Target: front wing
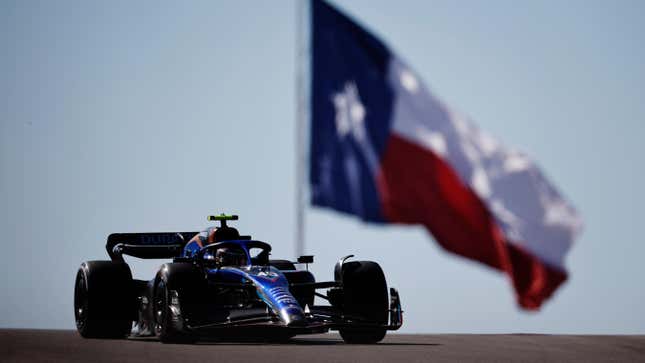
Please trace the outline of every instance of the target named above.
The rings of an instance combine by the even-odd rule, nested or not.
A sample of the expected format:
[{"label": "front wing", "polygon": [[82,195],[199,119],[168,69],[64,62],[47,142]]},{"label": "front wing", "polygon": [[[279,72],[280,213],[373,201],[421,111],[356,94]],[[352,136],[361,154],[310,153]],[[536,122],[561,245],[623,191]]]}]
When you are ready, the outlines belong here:
[{"label": "front wing", "polygon": [[389,321],[386,325],[362,320],[358,317],[344,315],[336,308],[329,306],[314,306],[305,308],[306,320],[304,324],[296,326],[288,326],[276,316],[272,314],[266,309],[252,309],[231,311],[229,318],[225,321],[203,323],[186,321],[181,315],[181,308],[171,309],[176,315],[172,319],[180,319],[185,330],[198,335],[210,335],[225,331],[229,334],[233,331],[238,331],[242,333],[254,334],[249,331],[264,335],[274,331],[291,335],[324,333],[330,330],[336,330],[346,328],[383,328],[387,330],[397,330],[401,327],[403,322],[400,298],[396,289],[390,287],[390,298]]}]

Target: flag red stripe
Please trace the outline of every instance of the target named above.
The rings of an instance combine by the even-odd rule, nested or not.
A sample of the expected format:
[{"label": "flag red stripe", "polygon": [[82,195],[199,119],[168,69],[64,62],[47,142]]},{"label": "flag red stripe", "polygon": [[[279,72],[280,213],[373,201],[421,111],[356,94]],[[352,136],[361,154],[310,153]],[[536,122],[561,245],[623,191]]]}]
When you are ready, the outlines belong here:
[{"label": "flag red stripe", "polygon": [[442,247],[456,254],[479,261],[489,266],[506,272],[512,279],[519,303],[523,307],[529,309],[537,309],[566,278],[566,273],[547,265],[531,254],[508,242],[484,203],[468,186],[463,183],[455,172],[446,162],[431,151],[392,133],[386,147],[377,177],[377,182],[383,213],[387,220],[397,223],[422,224],[429,230]]},{"label": "flag red stripe", "polygon": [[539,309],[543,301],[549,298],[552,294],[567,278],[566,272],[560,270],[552,267],[542,262],[530,253],[513,244],[506,244],[508,256],[510,262],[505,270],[511,278],[514,286],[519,305],[527,309],[534,310]]}]

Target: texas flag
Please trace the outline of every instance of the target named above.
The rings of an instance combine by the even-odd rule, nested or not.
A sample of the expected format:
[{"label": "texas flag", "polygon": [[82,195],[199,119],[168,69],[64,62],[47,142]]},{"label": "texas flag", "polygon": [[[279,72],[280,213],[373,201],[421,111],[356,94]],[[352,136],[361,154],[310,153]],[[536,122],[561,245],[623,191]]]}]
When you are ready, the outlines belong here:
[{"label": "texas flag", "polygon": [[519,305],[527,309],[537,309],[567,278],[564,259],[582,222],[574,209],[545,177],[534,162],[517,149],[507,147],[475,125],[472,121],[447,106],[427,89],[417,74],[381,41],[333,7],[321,0],[312,0],[312,69],[310,157],[311,204],[357,216],[366,222],[416,224],[424,225],[441,246],[447,250],[505,272],[512,281]]}]

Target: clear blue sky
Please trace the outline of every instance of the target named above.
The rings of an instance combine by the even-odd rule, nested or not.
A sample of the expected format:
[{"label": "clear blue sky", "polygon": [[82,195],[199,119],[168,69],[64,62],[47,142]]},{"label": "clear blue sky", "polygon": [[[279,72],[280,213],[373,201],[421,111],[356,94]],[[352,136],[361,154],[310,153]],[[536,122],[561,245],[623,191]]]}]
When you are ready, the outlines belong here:
[{"label": "clear blue sky", "polygon": [[[105,259],[104,240],[110,232],[191,230],[206,227],[206,214],[220,211],[240,213],[239,230],[274,244],[274,256],[293,257],[294,204],[295,1],[88,2],[84,1],[1,1],[0,6],[0,224],[1,237],[0,327],[73,328],[72,291],[76,269],[83,260]],[[407,319],[402,332],[645,333],[645,275],[642,270],[645,247],[643,240],[645,101],[645,3],[641,1],[542,1],[522,4],[512,1],[333,1],[368,26],[413,66],[435,93],[507,144],[518,146],[534,158],[585,218],[585,229],[567,258],[572,277],[537,314],[518,310],[508,280],[500,273],[443,252],[421,227],[374,227],[328,211],[309,208],[307,212],[308,250],[317,257],[313,269],[319,279],[331,279],[334,261],[349,253],[381,262],[391,285],[399,287]],[[135,276],[151,278],[160,261],[134,263]]]}]

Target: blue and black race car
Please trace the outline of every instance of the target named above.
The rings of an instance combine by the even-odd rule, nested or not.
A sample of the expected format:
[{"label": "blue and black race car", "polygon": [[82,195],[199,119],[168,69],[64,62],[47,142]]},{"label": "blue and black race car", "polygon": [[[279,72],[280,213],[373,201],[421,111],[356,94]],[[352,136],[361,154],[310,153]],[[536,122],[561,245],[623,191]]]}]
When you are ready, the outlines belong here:
[{"label": "blue and black race car", "polygon": [[[334,268],[334,281],[317,282],[307,266],[313,262],[313,256],[300,256],[296,262],[270,259],[271,245],[242,235],[225,223],[230,220],[237,220],[237,216],[210,216],[209,220],[220,221],[220,227],[210,229],[211,233],[183,232],[143,233],[118,233],[109,235],[106,246],[111,261],[91,261],[82,263],[76,277],[74,299],[76,325],[80,335],[86,338],[124,338],[128,336],[156,336],[164,343],[192,342],[200,338],[255,338],[275,340],[288,339],[299,334],[322,333],[337,329],[346,343],[376,343],[383,339],[387,330],[397,330],[402,324],[402,312],[398,292],[393,288],[387,289],[384,273],[377,263],[369,261],[348,261],[352,255],[341,258]],[[164,263],[151,281],[133,279],[129,266],[123,259],[124,255],[145,259],[174,259],[171,263]],[[324,305],[314,305],[316,295],[329,303]]]}]

